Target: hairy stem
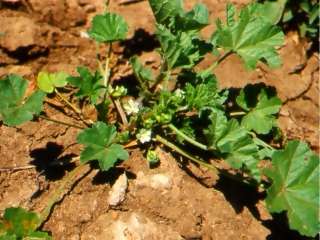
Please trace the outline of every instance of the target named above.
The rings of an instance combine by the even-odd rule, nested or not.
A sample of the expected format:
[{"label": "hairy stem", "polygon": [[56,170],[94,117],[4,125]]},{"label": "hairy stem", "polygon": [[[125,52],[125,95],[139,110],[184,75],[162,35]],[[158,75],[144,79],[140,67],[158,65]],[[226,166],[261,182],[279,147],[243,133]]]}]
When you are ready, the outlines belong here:
[{"label": "hairy stem", "polygon": [[39,118],[49,121],[63,125],[79,129],[84,129],[84,127],[83,127],[69,123],[64,122],[54,119],[53,119],[43,116],[40,115]]},{"label": "hairy stem", "polygon": [[125,113],[119,100],[118,99],[114,99],[116,100],[113,100],[115,106],[119,114],[123,124],[126,126],[128,125],[128,121]]},{"label": "hairy stem", "polygon": [[66,189],[72,187],[76,180],[80,178],[79,175],[84,176],[91,170],[90,166],[87,164],[81,164],[71,171],[67,176],[62,179],[57,189],[53,192],[49,198],[46,208],[41,211],[40,215],[40,219],[39,226],[40,226],[46,221],[50,214],[55,204],[62,200],[65,194]]},{"label": "hairy stem", "polygon": [[208,150],[208,147],[207,146],[203,144],[198,142],[185,134],[174,126],[173,124],[170,124],[167,126],[179,136],[189,143],[203,150]]},{"label": "hairy stem", "polygon": [[275,148],[274,148],[270,145],[264,141],[257,137],[257,135],[253,132],[249,132],[249,133],[256,141],[258,145],[268,148],[272,150],[275,150]]},{"label": "hairy stem", "polygon": [[237,111],[239,112],[231,112],[228,114],[232,117],[237,116],[241,116],[246,115],[246,112],[242,111]]},{"label": "hairy stem", "polygon": [[211,170],[216,173],[218,172],[216,167],[212,165],[205,162],[204,161],[197,158],[196,158],[190,154],[186,152],[174,144],[170,142],[164,138],[157,134],[155,139],[159,142],[170,148],[178,153],[194,162],[195,162],[202,166],[207,168],[207,169]]},{"label": "hairy stem", "polygon": [[205,71],[210,71],[210,72],[212,71],[220,64],[228,57],[233,53],[232,51],[228,51],[226,52],[215,61],[212,65],[208,67]]},{"label": "hairy stem", "polygon": [[79,109],[75,106],[69,101],[56,89],[55,88],[55,93],[70,107],[73,111],[79,115],[81,114],[81,110]]}]

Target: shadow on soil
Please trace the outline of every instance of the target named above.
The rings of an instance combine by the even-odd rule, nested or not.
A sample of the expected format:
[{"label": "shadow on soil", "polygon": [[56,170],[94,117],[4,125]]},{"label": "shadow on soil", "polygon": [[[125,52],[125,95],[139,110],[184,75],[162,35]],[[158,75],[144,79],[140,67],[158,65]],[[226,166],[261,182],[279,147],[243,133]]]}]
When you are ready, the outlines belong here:
[{"label": "shadow on soil", "polygon": [[52,181],[61,179],[65,175],[65,171],[68,170],[68,171],[73,169],[75,165],[69,162],[75,155],[71,154],[63,155],[65,156],[60,157],[64,150],[63,146],[57,144],[52,142],[48,142],[45,148],[41,148],[33,150],[29,155],[34,159],[30,163],[36,166],[36,170],[40,173],[46,176],[47,179]]},{"label": "shadow on soil", "polygon": [[95,185],[97,185],[109,183],[111,184],[111,187],[119,177],[121,175],[125,172],[128,179],[135,179],[136,177],[137,176],[133,173],[124,168],[120,167],[117,167],[113,168],[108,171],[102,172],[104,171],[99,171],[94,177],[92,183]]},{"label": "shadow on soil", "polygon": [[129,58],[135,55],[139,55],[143,52],[148,52],[152,51],[160,46],[157,40],[156,39],[155,35],[149,33],[144,30],[139,28],[135,31],[134,36],[130,39],[124,41],[120,44],[125,47],[124,48],[123,56],[126,58]]},{"label": "shadow on soil", "polygon": [[271,234],[267,238],[267,240],[304,240],[311,239],[304,237],[300,236],[298,232],[290,230],[288,224],[287,218],[285,213],[279,214],[273,214],[273,218],[270,220],[262,220],[258,210],[256,206],[259,200],[263,200],[265,197],[265,193],[260,193],[254,188],[234,181],[225,177],[221,177],[217,183],[214,187],[218,190],[223,193],[226,199],[232,206],[237,213],[241,213],[246,206],[249,210],[256,219],[260,221],[262,225],[263,225],[271,231]]}]

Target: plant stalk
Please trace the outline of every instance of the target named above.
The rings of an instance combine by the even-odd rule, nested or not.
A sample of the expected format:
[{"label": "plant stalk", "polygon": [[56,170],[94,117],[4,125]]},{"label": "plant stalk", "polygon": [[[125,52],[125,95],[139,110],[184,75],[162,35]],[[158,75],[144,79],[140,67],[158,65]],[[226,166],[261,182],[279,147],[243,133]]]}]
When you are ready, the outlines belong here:
[{"label": "plant stalk", "polygon": [[84,129],[84,127],[83,127],[69,123],[64,122],[54,119],[53,119],[43,116],[40,115],[39,118],[43,118],[42,119],[56,123],[70,127],[76,128],[79,129]]},{"label": "plant stalk", "polygon": [[212,71],[220,64],[228,57],[233,53],[232,51],[228,51],[226,52],[220,57],[210,66],[204,71],[210,71],[210,72]]},{"label": "plant stalk", "polygon": [[70,107],[73,111],[79,115],[81,115],[81,110],[79,109],[75,106],[69,101],[56,89],[55,88],[55,93]]},{"label": "plant stalk", "polygon": [[173,124],[169,124],[168,127],[179,136],[189,143],[203,150],[208,150],[208,147],[207,146],[203,144],[198,142],[185,134],[174,126]]},{"label": "plant stalk", "polygon": [[242,111],[237,111],[239,112],[231,112],[228,114],[232,117],[237,116],[241,116],[246,115],[246,112]]},{"label": "plant stalk", "polygon": [[170,148],[178,153],[194,162],[195,162],[202,166],[207,168],[207,169],[211,170],[215,173],[217,173],[218,172],[216,167],[210,164],[206,163],[203,161],[199,159],[194,157],[177,146],[159,135],[158,136],[157,134],[155,139],[159,142]]},{"label": "plant stalk", "polygon": [[55,204],[62,200],[65,194],[64,193],[68,187],[71,187],[75,182],[75,181],[80,178],[76,178],[81,174],[81,177],[86,175],[89,171],[91,171],[90,165],[86,164],[81,164],[74,169],[70,172],[69,172],[67,176],[62,179],[57,189],[53,192],[49,198],[48,203],[46,208],[41,211],[40,216],[40,220],[38,226],[39,227],[46,221],[50,214]]}]

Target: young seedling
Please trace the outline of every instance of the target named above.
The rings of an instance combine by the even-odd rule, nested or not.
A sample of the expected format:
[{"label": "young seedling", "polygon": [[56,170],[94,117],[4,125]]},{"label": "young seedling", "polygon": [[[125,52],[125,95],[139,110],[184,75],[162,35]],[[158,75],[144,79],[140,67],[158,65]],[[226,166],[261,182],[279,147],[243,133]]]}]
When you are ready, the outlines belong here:
[{"label": "young seedling", "polygon": [[[158,142],[197,164],[236,180],[262,188],[267,193],[266,202],[270,213],[287,211],[290,228],[299,231],[302,235],[315,236],[319,231],[318,204],[319,189],[317,183],[319,168],[319,156],[313,153],[305,143],[298,141],[290,141],[283,145],[285,149],[277,149],[263,140],[266,135],[272,137],[278,130],[276,118],[281,106],[281,101],[265,87],[247,86],[233,97],[229,93],[229,89],[220,89],[214,71],[219,64],[233,54],[238,55],[243,61],[246,69],[254,69],[258,62],[263,62],[274,68],[282,64],[277,49],[284,43],[284,35],[279,27],[264,17],[263,10],[265,5],[256,3],[250,4],[237,12],[233,5],[228,4],[226,23],[218,19],[216,30],[209,39],[202,38],[200,31],[210,24],[208,9],[202,4],[196,4],[191,11],[185,12],[182,0],[149,0],[156,22],[156,36],[160,45],[158,52],[161,58],[161,65],[158,75],[141,64],[137,55],[129,60],[140,87],[139,97],[125,96],[127,92],[123,86],[112,86],[112,43],[126,39],[128,27],[122,16],[108,12],[95,16],[88,34],[98,43],[106,46],[106,54],[98,58],[99,68],[93,73],[85,67],[77,67],[78,76],[67,76],[63,73],[40,73],[38,79],[39,90],[25,99],[26,81],[17,76],[11,75],[0,81],[0,119],[7,125],[14,126],[30,120],[41,113],[41,105],[46,93],[55,93],[84,120],[80,109],[63,96],[57,89],[69,84],[77,89],[75,96],[80,100],[93,105],[97,110],[99,118],[98,122],[86,121],[87,128],[82,128],[77,138],[77,143],[84,145],[80,158],[80,165],[67,175],[57,190],[52,196],[47,208],[41,213],[41,222],[46,220],[54,204],[61,199],[65,188],[71,184],[76,175],[89,171],[88,161],[98,161],[101,171],[109,171],[120,161],[128,159],[130,154],[124,148],[139,145],[146,153],[146,157],[151,166],[159,161],[154,150]],[[205,152],[207,156],[217,159],[223,159],[238,175],[227,173],[220,168],[218,164],[212,164],[187,151],[190,145],[199,152]],[[208,54],[215,54],[218,59],[206,69],[200,71],[198,65]],[[109,112],[115,113],[123,123],[112,124],[107,121]],[[272,168],[258,166],[261,160],[268,160]],[[124,96],[128,99],[124,104],[121,100]]]}]

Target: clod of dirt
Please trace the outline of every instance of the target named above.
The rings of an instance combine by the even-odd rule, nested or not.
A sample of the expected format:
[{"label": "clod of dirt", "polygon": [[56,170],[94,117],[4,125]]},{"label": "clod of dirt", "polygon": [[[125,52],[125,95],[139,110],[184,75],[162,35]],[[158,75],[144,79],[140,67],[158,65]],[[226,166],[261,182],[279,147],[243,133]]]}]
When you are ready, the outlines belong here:
[{"label": "clod of dirt", "polygon": [[9,52],[14,52],[22,48],[28,48],[27,53],[32,54],[36,54],[40,52],[38,51],[43,51],[47,46],[41,40],[41,32],[40,28],[32,19],[25,17],[0,17],[0,21],[2,26],[1,32],[4,34],[0,38],[0,48],[2,48]]},{"label": "clod of dirt", "polygon": [[102,215],[86,229],[81,238],[83,240],[106,240],[104,239],[113,240],[146,240],[144,239],[152,240],[161,239],[172,240],[178,240],[182,239],[180,235],[169,227],[163,224],[157,224],[141,214],[121,212],[118,216],[118,220],[114,221],[111,216],[113,214],[109,212],[108,214]]},{"label": "clod of dirt", "polygon": [[111,191],[109,193],[108,204],[111,206],[116,206],[123,202],[125,198],[127,187],[128,189],[128,180],[126,175],[125,173],[120,176],[112,187]]},{"label": "clod of dirt", "polygon": [[84,25],[86,22],[86,13],[84,8],[81,8],[76,0],[67,0],[69,1],[61,0],[45,0],[47,1],[39,0],[29,0],[31,6],[34,11],[38,12],[42,16],[41,20],[46,22],[51,25],[56,26],[62,29],[66,29],[70,27],[76,27],[74,26]]},{"label": "clod of dirt", "polygon": [[160,174],[148,175],[144,175],[144,173],[140,171],[140,172],[137,173],[137,178],[135,182],[138,186],[143,186],[150,187],[154,189],[167,189],[171,188],[172,184],[171,176],[170,176],[167,174]]}]

